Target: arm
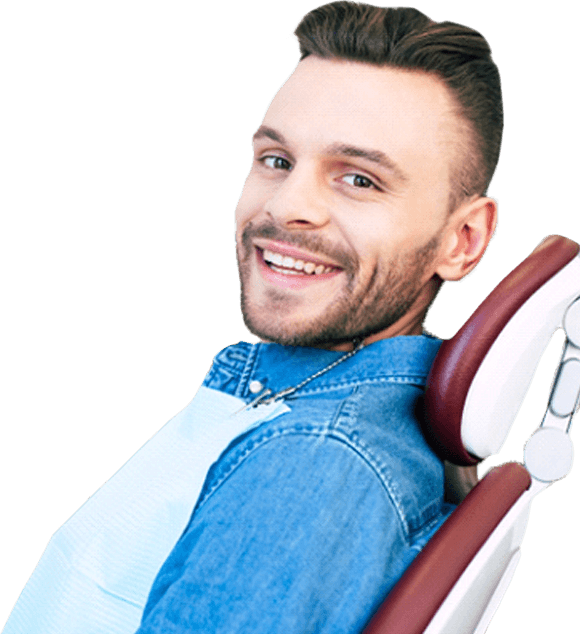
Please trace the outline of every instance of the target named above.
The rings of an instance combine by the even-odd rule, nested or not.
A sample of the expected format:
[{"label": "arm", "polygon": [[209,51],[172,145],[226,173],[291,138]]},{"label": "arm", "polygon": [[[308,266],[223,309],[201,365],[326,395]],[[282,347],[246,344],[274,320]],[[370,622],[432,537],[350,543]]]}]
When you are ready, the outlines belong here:
[{"label": "arm", "polygon": [[336,438],[305,434],[287,434],[264,442],[239,462],[196,510],[191,522],[159,574],[150,595],[139,634],[195,632],[254,633],[359,632],[390,588],[416,553],[410,552],[396,511],[384,487],[370,466],[353,449]]}]

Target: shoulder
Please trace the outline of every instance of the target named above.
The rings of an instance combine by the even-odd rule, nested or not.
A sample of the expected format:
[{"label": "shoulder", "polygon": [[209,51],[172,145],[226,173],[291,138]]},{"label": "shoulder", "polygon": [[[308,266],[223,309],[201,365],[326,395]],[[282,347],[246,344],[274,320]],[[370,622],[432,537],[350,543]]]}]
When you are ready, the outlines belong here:
[{"label": "shoulder", "polygon": [[422,432],[420,421],[420,411],[424,388],[422,383],[411,380],[389,381],[359,386],[335,422],[334,433],[341,436],[352,448],[364,457],[387,492],[396,508],[410,540],[417,536],[439,517],[443,506],[444,484],[443,464],[429,446]]},{"label": "shoulder", "polygon": [[[223,631],[358,632],[376,608],[377,598],[383,596],[401,574],[415,552],[408,542],[389,497],[365,460],[348,445],[335,437],[315,432],[284,428],[276,432],[255,434],[250,444],[240,443],[228,456],[229,465],[214,480],[215,488],[205,494],[153,587],[146,616],[153,622],[175,606],[192,605],[186,616],[197,624],[206,613],[210,631],[215,623],[226,624]],[[233,626],[234,619],[244,619],[244,627]]]},{"label": "shoulder", "polygon": [[319,504],[326,504],[325,498],[348,496],[343,502],[344,506],[352,505],[356,513],[357,495],[372,499],[375,507],[388,506],[400,523],[409,543],[440,514],[443,501],[443,470],[441,464],[428,447],[420,431],[414,410],[421,388],[409,383],[360,385],[308,396],[290,403],[290,411],[236,438],[210,470],[196,508],[200,508],[223,488],[218,497],[245,495],[245,486],[257,490],[277,486],[298,497],[303,491],[320,496]]},{"label": "shoulder", "polygon": [[[278,495],[283,494],[293,498],[293,504],[298,504],[303,495],[307,503],[314,502],[315,496],[335,495],[344,489],[354,494],[357,489],[364,488],[367,494],[388,499],[380,480],[376,478],[373,465],[346,438],[334,433],[326,420],[300,417],[300,412],[293,410],[278,419],[265,423],[235,439],[210,470],[196,508],[201,508],[214,496],[221,498],[243,496],[246,501],[254,494],[262,495],[276,488]],[[327,410],[321,417],[325,418],[330,415]]]}]

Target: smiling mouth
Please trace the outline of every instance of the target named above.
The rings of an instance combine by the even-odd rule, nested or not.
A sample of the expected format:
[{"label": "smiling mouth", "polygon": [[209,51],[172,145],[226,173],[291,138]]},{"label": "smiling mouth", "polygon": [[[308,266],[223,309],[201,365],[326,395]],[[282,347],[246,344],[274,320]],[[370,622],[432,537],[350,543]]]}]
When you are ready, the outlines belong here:
[{"label": "smiling mouth", "polygon": [[267,249],[262,249],[258,248],[263,260],[268,267],[274,271],[281,274],[286,275],[316,276],[331,273],[340,270],[339,268],[332,266],[296,258]]}]

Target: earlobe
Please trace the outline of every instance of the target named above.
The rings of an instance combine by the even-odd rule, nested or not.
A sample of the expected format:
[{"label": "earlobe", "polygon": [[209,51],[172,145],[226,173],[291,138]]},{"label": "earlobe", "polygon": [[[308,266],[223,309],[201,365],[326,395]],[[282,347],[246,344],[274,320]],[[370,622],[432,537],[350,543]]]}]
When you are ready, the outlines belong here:
[{"label": "earlobe", "polygon": [[477,264],[483,255],[494,232],[497,220],[497,204],[493,199],[486,197],[478,197],[468,200],[451,214],[445,233],[440,254],[440,260],[436,273],[444,280],[459,280],[469,273]]}]

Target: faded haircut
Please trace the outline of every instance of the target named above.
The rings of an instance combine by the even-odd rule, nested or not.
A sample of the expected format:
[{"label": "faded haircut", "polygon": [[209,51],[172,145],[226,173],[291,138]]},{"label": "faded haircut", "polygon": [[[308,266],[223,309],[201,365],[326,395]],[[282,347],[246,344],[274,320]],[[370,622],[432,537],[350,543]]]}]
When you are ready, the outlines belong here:
[{"label": "faded haircut", "polygon": [[498,161],[503,127],[503,109],[499,72],[491,57],[490,47],[482,35],[473,29],[450,22],[436,23],[415,8],[382,8],[360,3],[340,1],[322,6],[310,12],[302,19],[295,32],[300,44],[301,60],[310,55],[328,59],[340,59],[407,70],[423,71],[437,76],[445,83],[455,103],[458,120],[462,124],[451,172],[449,207],[452,211],[467,197],[486,193]]}]

